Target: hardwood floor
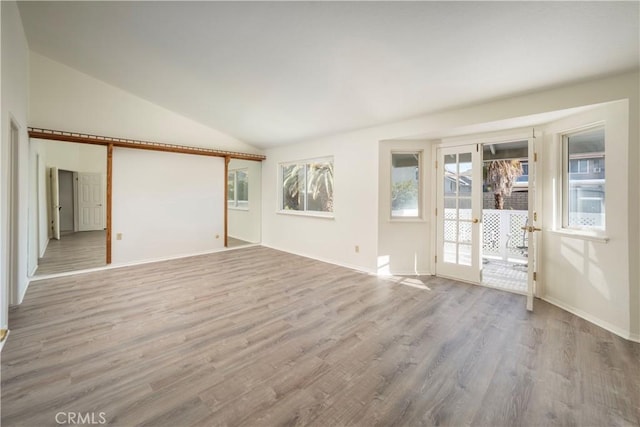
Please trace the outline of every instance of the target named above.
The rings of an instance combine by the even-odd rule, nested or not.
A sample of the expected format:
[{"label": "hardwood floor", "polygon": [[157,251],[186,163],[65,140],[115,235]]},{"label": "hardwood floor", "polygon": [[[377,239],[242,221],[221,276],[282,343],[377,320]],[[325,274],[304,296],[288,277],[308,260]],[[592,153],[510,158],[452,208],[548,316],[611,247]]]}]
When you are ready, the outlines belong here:
[{"label": "hardwood floor", "polygon": [[228,236],[227,239],[227,247],[231,248],[232,247],[239,247],[249,245],[253,244],[252,243],[247,241]]},{"label": "hardwood floor", "polygon": [[55,426],[58,412],[104,415],[108,425],[126,426],[309,425],[313,426],[436,425],[464,426],[559,425],[601,426],[610,425],[637,425],[640,421],[640,347],[544,302],[536,301],[536,312],[526,313],[523,296],[431,277],[385,279],[261,247],[251,247],[221,253],[33,282],[22,306],[10,312],[11,335],[2,354],[2,426]]},{"label": "hardwood floor", "polygon": [[51,239],[48,244],[43,258],[39,259],[35,275],[42,275],[59,273],[100,267],[106,265],[106,231],[102,230],[100,231],[95,231],[71,232],[63,233],[60,240]]}]

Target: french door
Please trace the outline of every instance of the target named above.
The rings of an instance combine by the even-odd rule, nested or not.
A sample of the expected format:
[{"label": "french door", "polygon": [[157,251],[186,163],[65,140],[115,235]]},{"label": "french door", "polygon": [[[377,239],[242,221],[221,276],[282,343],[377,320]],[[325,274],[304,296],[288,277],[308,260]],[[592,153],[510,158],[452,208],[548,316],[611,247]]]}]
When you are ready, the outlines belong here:
[{"label": "french door", "polygon": [[[437,162],[437,196],[436,225],[437,240],[436,275],[478,284],[482,283],[482,217],[483,187],[482,144],[470,144],[461,146],[437,148]],[[532,311],[536,277],[538,237],[538,219],[536,193],[536,159],[535,140],[532,138],[528,140],[528,222],[523,228],[528,240],[527,309]]]},{"label": "french door", "polygon": [[482,172],[480,144],[462,146],[441,148],[437,149],[438,190],[436,218],[437,218],[437,250],[436,267],[438,275],[474,283],[481,283],[481,250],[480,246],[482,203]]},{"label": "french door", "polygon": [[535,138],[530,138],[528,142],[528,219],[527,224],[523,227],[528,234],[528,259],[527,292],[527,310],[533,311],[533,296],[537,294],[536,283],[536,272],[538,268],[539,256],[538,257],[539,245],[539,233],[535,233],[542,230],[538,226],[538,212],[540,204],[537,197],[537,150]]}]

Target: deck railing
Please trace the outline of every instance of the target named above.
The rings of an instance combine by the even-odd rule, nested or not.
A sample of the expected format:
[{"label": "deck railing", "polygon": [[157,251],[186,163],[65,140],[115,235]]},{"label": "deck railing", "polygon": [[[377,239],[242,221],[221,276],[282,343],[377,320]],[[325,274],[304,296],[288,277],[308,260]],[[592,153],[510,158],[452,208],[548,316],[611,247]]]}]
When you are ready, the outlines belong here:
[{"label": "deck railing", "polygon": [[483,209],[483,256],[499,257],[500,259],[517,261],[526,260],[527,256],[527,237],[526,232],[521,228],[527,224],[528,212],[523,210],[505,210]]}]

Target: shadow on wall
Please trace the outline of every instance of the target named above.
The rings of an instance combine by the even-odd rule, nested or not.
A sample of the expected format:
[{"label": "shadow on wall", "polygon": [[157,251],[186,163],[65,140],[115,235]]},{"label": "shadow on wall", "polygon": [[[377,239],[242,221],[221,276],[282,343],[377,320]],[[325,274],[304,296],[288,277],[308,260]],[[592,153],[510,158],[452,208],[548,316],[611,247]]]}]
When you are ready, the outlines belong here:
[{"label": "shadow on wall", "polygon": [[593,242],[566,238],[561,239],[561,255],[566,262],[565,265],[571,265],[578,274],[585,278],[585,280],[607,300],[611,300],[610,289],[608,285],[603,271],[599,264],[597,257],[597,252]]}]

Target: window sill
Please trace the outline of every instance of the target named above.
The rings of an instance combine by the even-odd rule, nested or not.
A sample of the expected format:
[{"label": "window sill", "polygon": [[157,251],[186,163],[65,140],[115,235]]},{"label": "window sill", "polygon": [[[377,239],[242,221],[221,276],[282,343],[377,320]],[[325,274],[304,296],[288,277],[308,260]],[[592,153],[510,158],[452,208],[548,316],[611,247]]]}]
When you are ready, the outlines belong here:
[{"label": "window sill", "polygon": [[236,207],[228,206],[229,211],[230,210],[245,211],[249,211],[249,208],[247,207]]},{"label": "window sill", "polygon": [[305,217],[309,217],[327,219],[334,220],[334,213],[328,213],[308,211],[302,211],[284,210],[280,210],[275,212],[278,214]]},{"label": "window sill", "polygon": [[551,233],[556,234],[561,236],[570,237],[578,239],[592,241],[602,243],[608,243],[610,239],[606,235],[599,233],[586,231],[582,230],[560,229],[554,230],[549,230]]},{"label": "window sill", "polygon": [[393,223],[424,223],[428,222],[425,218],[417,217],[393,217],[388,219],[388,222]]}]

